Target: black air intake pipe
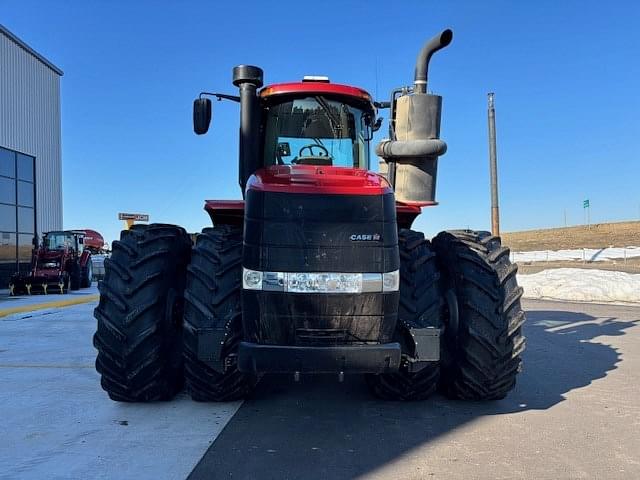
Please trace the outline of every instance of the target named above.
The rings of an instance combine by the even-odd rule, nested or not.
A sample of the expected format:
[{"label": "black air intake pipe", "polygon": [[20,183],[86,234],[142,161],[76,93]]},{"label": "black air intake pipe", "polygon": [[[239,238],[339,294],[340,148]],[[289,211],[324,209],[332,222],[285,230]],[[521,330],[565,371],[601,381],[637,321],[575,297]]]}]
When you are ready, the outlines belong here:
[{"label": "black air intake pipe", "polygon": [[259,67],[247,65],[240,65],[233,68],[233,84],[240,89],[240,123],[239,146],[239,182],[244,197],[244,192],[247,180],[258,169],[260,152],[259,143],[260,113],[260,106],[257,91],[263,84],[263,71]]},{"label": "black air intake pipe", "polygon": [[[446,143],[439,139],[442,104],[442,96],[427,94],[427,78],[429,61],[434,53],[450,44],[454,33],[447,29],[427,42],[421,50],[417,58],[413,92],[406,89],[394,91],[391,103],[392,113],[390,139],[382,140],[375,151],[388,165],[388,178],[392,182],[395,192],[395,196],[398,201],[427,205],[435,202],[435,193],[438,157],[446,152]],[[396,97],[397,92],[402,94]]]}]

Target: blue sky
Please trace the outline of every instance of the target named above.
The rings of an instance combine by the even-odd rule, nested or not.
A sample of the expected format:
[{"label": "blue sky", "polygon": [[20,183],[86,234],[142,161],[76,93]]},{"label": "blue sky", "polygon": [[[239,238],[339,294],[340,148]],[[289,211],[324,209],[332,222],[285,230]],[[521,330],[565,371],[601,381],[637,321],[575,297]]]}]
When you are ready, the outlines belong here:
[{"label": "blue sky", "polygon": [[427,209],[415,226],[431,236],[445,228],[467,227],[485,229],[489,228],[486,92],[495,91],[496,97],[502,227],[505,231],[563,225],[566,209],[569,225],[583,222],[582,199],[591,199],[593,222],[640,218],[640,81],[640,6],[637,2],[553,1],[518,2],[438,1],[222,2],[116,1],[111,2],[0,0],[0,22],[66,72],[62,80],[64,221],[67,228],[92,227],[114,240],[120,228],[117,211],[149,212],[152,221],[178,223],[195,232],[210,223],[202,207],[204,198],[241,198],[237,182],[238,105],[215,102],[212,128],[206,137],[194,136],[191,123],[192,99],[202,90],[236,93],[231,81],[231,67],[245,62],[263,67],[266,83],[297,80],[306,74],[327,74],[333,81],[361,86],[383,101],[392,88],[411,83],[416,54],[425,40],[446,26],[455,30],[452,45],[434,57],[430,71],[430,88],[444,96],[442,135],[450,149],[440,160],[437,196],[441,206]]}]

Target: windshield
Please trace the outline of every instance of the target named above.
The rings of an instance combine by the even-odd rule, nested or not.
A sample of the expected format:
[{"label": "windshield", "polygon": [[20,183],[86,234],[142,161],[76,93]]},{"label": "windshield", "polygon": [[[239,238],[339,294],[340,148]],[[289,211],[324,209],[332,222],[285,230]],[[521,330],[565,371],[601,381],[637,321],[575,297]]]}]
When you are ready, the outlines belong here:
[{"label": "windshield", "polygon": [[66,247],[73,248],[74,246],[73,236],[62,233],[55,233],[49,234],[44,238],[44,243],[46,248],[50,250],[63,249]]},{"label": "windshield", "polygon": [[267,114],[265,135],[264,166],[298,164],[335,166],[368,169],[369,163],[368,143],[370,136],[370,117],[366,112],[345,103],[320,96],[315,96],[284,102],[270,107]]}]

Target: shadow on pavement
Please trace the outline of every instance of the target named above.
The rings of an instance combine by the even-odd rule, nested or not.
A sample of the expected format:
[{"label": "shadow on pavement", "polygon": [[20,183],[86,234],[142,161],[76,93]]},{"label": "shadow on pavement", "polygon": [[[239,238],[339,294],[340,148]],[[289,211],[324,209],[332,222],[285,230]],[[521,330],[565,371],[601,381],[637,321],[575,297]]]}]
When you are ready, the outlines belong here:
[{"label": "shadow on pavement", "polygon": [[339,384],[334,376],[304,378],[297,384],[288,376],[265,376],[253,397],[245,403],[192,472],[190,478],[249,478],[272,479],[301,478],[312,479],[352,478],[372,471],[422,445],[478,417],[547,409],[563,401],[566,393],[589,384],[615,368],[620,359],[618,352],[610,346],[594,341],[595,337],[622,335],[637,322],[593,317],[579,312],[528,310],[526,331],[528,346],[524,356],[524,370],[519,377],[517,386],[506,399],[495,402],[472,402],[452,401],[438,395],[425,402],[405,403],[380,401],[370,396],[362,377],[347,377],[344,384]]}]

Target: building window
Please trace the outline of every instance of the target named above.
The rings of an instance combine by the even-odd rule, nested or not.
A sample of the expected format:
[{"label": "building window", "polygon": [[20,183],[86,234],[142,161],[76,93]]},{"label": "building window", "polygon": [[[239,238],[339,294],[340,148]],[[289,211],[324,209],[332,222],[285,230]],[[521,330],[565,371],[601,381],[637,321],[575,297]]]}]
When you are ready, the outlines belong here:
[{"label": "building window", "polygon": [[35,158],[31,156],[0,147],[0,274],[12,273],[22,270],[26,272],[30,267],[32,239],[36,232],[35,171]]},{"label": "building window", "polygon": [[15,152],[6,149],[0,148],[0,176],[15,178]]}]

